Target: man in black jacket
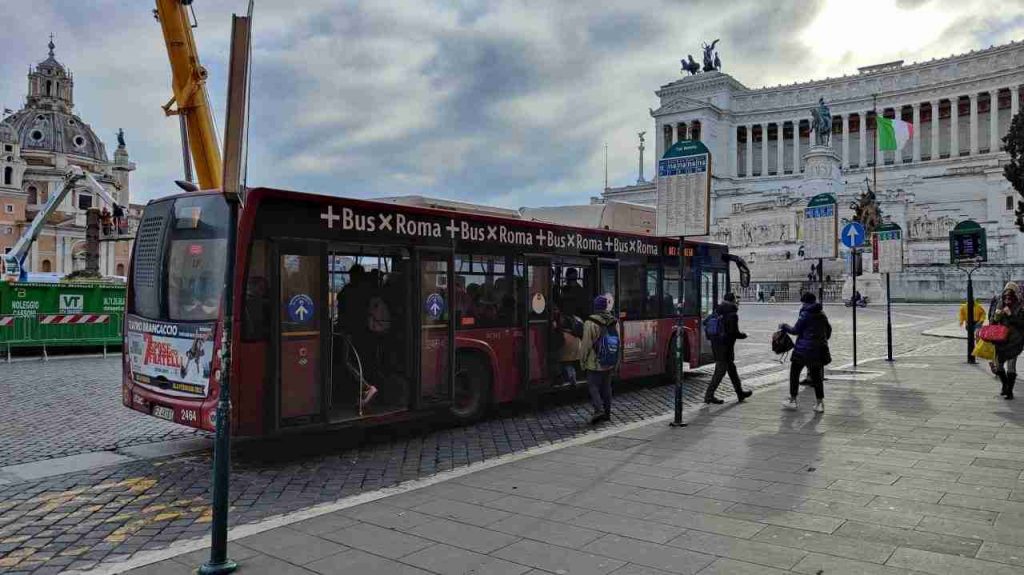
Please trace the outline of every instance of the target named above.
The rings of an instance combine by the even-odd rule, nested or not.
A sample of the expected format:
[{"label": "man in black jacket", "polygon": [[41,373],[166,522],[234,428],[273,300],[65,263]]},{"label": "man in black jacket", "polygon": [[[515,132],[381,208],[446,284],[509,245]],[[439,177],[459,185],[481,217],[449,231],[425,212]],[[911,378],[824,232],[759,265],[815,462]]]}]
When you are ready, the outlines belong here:
[{"label": "man in black jacket", "polygon": [[715,372],[705,394],[705,404],[722,404],[724,401],[715,397],[715,392],[724,377],[728,373],[739,403],[752,395],[752,391],[742,389],[740,380],[735,363],[735,344],[737,340],[747,338],[746,334],[740,331],[738,325],[738,308],[735,295],[731,292],[725,294],[721,303],[717,306],[715,313],[720,316],[721,334],[711,340],[715,363]]}]

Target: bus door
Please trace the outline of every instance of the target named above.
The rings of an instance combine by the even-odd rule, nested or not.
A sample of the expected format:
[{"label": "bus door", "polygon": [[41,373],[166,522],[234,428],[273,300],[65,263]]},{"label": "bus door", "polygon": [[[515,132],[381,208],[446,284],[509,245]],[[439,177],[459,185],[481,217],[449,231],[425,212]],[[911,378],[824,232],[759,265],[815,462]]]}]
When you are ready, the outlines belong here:
[{"label": "bus door", "polygon": [[700,364],[705,364],[714,362],[711,342],[706,336],[703,327],[703,320],[713,313],[718,300],[715,290],[715,272],[707,267],[700,269],[700,312],[699,339],[701,343],[700,348]]},{"label": "bus door", "polygon": [[527,256],[525,261],[526,267],[526,281],[520,299],[528,309],[524,315],[523,362],[522,372],[525,388],[529,389],[548,384],[550,378],[552,357],[551,344],[553,330],[552,319],[551,261],[549,257],[537,256]]},{"label": "bus door", "polygon": [[314,242],[293,243],[283,242],[275,245],[275,262],[277,302],[275,317],[277,340],[277,426],[283,427],[313,423],[321,420],[326,403],[323,399],[324,387],[323,347],[325,339],[322,331],[328,323],[326,316],[327,309],[324,286],[326,277],[322,244]]},{"label": "bus door", "polygon": [[[620,341],[625,341],[622,306],[619,300],[619,261],[612,259],[598,258],[598,265],[599,269],[598,280],[598,295],[611,295],[611,312],[615,315],[618,322],[618,326]],[[620,367],[621,365],[622,346],[620,346]]]},{"label": "bus door", "polygon": [[469,302],[464,285],[460,286],[452,279],[452,253],[448,250],[422,249],[417,251],[416,265],[417,269],[414,306],[415,328],[417,335],[414,340],[419,386],[419,403],[426,406],[449,403],[452,397],[453,385],[451,367],[454,363],[455,310],[464,311]]}]

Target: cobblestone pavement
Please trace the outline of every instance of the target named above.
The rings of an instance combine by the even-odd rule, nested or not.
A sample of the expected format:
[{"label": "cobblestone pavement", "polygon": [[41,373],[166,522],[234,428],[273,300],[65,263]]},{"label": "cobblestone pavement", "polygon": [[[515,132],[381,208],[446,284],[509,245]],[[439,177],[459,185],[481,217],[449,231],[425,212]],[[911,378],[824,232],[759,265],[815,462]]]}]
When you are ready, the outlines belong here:
[{"label": "cobblestone pavement", "polygon": [[112,355],[106,358],[56,358],[46,362],[33,360],[19,361],[0,367],[0,461],[0,467],[96,451],[102,451],[167,440],[198,436],[202,433],[154,418],[145,416],[122,407],[120,389],[120,355]]},{"label": "cobblestone pavement", "polygon": [[[479,424],[454,428],[424,424],[380,430],[358,438],[352,435],[292,439],[282,444],[263,442],[237,445],[232,478],[232,523],[236,525],[410,480],[497,456],[590,433],[585,423],[590,411],[578,393],[546,398],[540,408],[515,407]],[[209,528],[209,453],[155,460],[141,461],[0,487],[0,572],[46,573],[93,567],[101,561],[121,560],[142,549],[162,548],[174,541],[203,535]],[[747,305],[743,307],[744,327],[753,338],[738,354],[750,376],[784,370],[786,366],[770,367],[766,341],[781,317],[792,322],[796,307]],[[613,426],[638,421],[666,413],[671,409],[671,386],[647,384],[620,390],[616,398]],[[925,327],[949,321],[949,306],[938,308],[911,307],[896,316],[897,352],[944,341],[918,335]],[[884,354],[885,338],[878,336],[881,314],[873,310],[862,314],[861,356]],[[117,384],[95,390],[97,394],[109,393],[108,409],[96,408],[93,413],[136,418],[136,414],[119,407]],[[832,319],[837,328],[833,346],[837,365],[847,356],[841,307]],[[689,403],[702,396],[707,375],[688,378],[686,388]],[[78,429],[55,422],[47,426],[64,429],[65,434],[79,436]],[[51,413],[62,408],[53,402],[47,421],[60,420]],[[34,386],[20,382],[14,384],[30,394]],[[143,417],[141,425],[166,425]],[[61,362],[38,365],[48,369]],[[728,399],[732,392],[719,392]],[[110,433],[108,428],[93,433]]]},{"label": "cobblestone pavement", "polygon": [[[853,379],[837,378],[828,384],[825,415],[814,414],[806,400],[797,411],[781,410],[775,400],[717,406],[693,416],[686,431],[655,424],[458,477],[449,481],[283,525],[230,542],[229,552],[248,574],[364,573],[417,575],[478,573],[591,575],[746,574],[932,574],[1024,574],[1024,402],[999,399],[995,381],[983,367],[967,366],[957,355],[958,342],[945,340],[924,354],[901,357],[894,365],[874,359]],[[187,574],[207,556],[200,550],[130,571],[131,575]]]}]

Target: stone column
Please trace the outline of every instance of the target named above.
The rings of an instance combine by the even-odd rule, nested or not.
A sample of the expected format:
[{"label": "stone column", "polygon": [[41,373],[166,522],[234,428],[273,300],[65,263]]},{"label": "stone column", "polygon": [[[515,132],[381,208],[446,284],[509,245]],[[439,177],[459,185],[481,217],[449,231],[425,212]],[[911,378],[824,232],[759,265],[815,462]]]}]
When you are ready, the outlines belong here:
[{"label": "stone column", "polygon": [[682,123],[675,123],[675,138],[673,144],[681,140],[686,139],[686,125]]},{"label": "stone column", "polygon": [[849,114],[843,114],[842,119],[842,166],[844,169],[849,168],[850,164],[849,159]]},{"label": "stone column", "polygon": [[730,135],[728,143],[729,165],[729,175],[733,177],[738,177],[738,128],[735,124],[730,124]]},{"label": "stone column", "polygon": [[769,163],[768,160],[768,123],[766,122],[761,124],[762,143],[761,170],[761,176],[767,176]]},{"label": "stone column", "polygon": [[793,155],[794,160],[793,163],[793,174],[799,174],[802,161],[800,149],[800,126],[801,120],[797,119],[793,121],[794,130],[793,145],[794,152]]},{"label": "stone column", "polygon": [[989,153],[997,153],[1000,149],[1001,140],[999,132],[999,90],[989,90],[990,104],[990,138]]},{"label": "stone column", "polygon": [[1019,111],[1019,94],[1020,86],[1016,85],[1010,86],[1011,96],[1011,118],[1016,115]]},{"label": "stone column", "polygon": [[933,161],[940,159],[940,125],[939,100],[934,100],[930,102],[931,110],[931,155],[930,159]]},{"label": "stone column", "polygon": [[[893,151],[894,159],[894,164],[898,165],[903,163],[903,149],[898,149]],[[894,109],[894,119],[898,120],[902,120],[902,105],[897,105]]]},{"label": "stone column", "polygon": [[868,167],[866,154],[867,150],[867,111],[863,111],[859,113],[859,167],[862,168]]},{"label": "stone column", "polygon": [[921,137],[920,114],[920,103],[914,103],[912,106],[912,121],[913,127],[912,146],[912,162],[921,162]]},{"label": "stone column", "polygon": [[746,147],[745,170],[745,176],[749,178],[752,176],[753,161],[753,125],[749,123],[746,127]]},{"label": "stone column", "polygon": [[978,155],[979,151],[978,100],[978,93],[972,93],[969,95],[970,103],[969,141],[970,151],[970,155]]},{"label": "stone column", "polygon": [[777,130],[777,175],[784,175],[784,121],[776,122]]},{"label": "stone column", "polygon": [[950,157],[952,158],[959,157],[960,150],[959,143],[959,120],[958,118],[959,96],[955,96],[950,98],[951,109],[950,114]]}]

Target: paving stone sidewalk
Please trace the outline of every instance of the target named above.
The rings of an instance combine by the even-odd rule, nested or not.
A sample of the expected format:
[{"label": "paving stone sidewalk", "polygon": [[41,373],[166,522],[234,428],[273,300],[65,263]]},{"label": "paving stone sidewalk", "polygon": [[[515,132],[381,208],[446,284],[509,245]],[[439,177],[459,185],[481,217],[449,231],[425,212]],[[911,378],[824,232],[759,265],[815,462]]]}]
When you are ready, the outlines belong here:
[{"label": "paving stone sidewalk", "polygon": [[[242,563],[239,573],[510,574],[753,574],[1024,573],[1024,398],[1009,403],[997,396],[996,382],[980,368],[963,365],[953,348],[932,350],[928,356],[900,358],[894,366],[878,360],[861,365],[861,374],[839,373],[827,383],[827,413],[814,415],[808,389],[798,412],[780,410],[782,387],[764,390],[743,406],[730,403],[702,412],[684,429],[670,429],[662,422],[467,475],[438,484],[298,522],[232,541],[229,554]],[[135,575],[186,573],[202,562],[207,552],[197,551],[130,571]]]}]

